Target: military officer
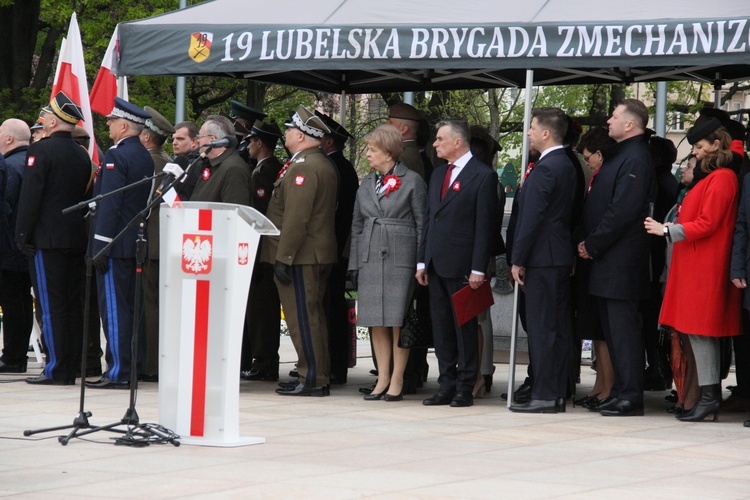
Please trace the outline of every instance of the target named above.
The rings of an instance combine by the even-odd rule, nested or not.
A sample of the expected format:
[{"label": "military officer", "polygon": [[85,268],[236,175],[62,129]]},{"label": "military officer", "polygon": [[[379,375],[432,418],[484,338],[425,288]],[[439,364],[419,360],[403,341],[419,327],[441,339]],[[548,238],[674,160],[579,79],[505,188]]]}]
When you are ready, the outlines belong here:
[{"label": "military officer", "polygon": [[26,379],[27,383],[49,385],[70,385],[74,383],[81,356],[82,312],[81,289],[87,238],[83,214],[77,211],[63,216],[62,210],[84,200],[91,171],[89,155],[70,137],[74,127],[82,118],[81,109],[67,96],[60,91],[42,111],[46,139],[29,145],[18,206],[15,236],[19,249],[29,256],[31,275],[37,299],[37,305],[42,311],[42,324],[47,360],[41,376]]},{"label": "military officer", "polygon": [[[158,381],[159,321],[159,207],[161,201],[151,209],[148,219],[147,230],[148,251],[147,258],[144,264],[142,281],[144,294],[145,336],[145,348],[140,351],[145,353],[139,380],[150,382]],[[175,133],[175,129],[169,121],[157,111],[149,106],[143,108],[150,117],[146,121],[145,126],[139,137],[141,142],[148,151],[153,161],[155,174],[162,172],[164,167],[171,159],[164,150],[163,147],[168,137]],[[155,196],[153,189],[151,196]]]},{"label": "military officer", "polygon": [[[190,198],[191,201],[208,201],[239,204],[251,206],[250,179],[250,171],[247,165],[239,155],[235,147],[217,147],[209,150],[206,155],[208,163],[202,170]],[[199,130],[199,150],[204,151],[208,143],[212,141],[235,135],[235,129],[228,118],[218,115],[209,115]]]},{"label": "military officer", "polygon": [[292,340],[298,357],[299,382],[281,386],[276,393],[292,396],[329,396],[329,363],[327,326],[323,305],[326,282],[332,266],[337,260],[335,232],[335,217],[337,181],[336,170],[320,148],[321,138],[330,131],[323,121],[301,105],[286,124],[285,145],[294,154],[280,172],[266,216],[280,229],[280,236],[268,238],[262,249],[262,262],[273,264],[276,282]]},{"label": "military officer", "polygon": [[[107,341],[106,353],[107,371],[99,381],[86,383],[89,388],[128,388],[132,363],[131,343],[133,330],[136,271],[136,248],[137,228],[132,228],[101,255],[99,255],[141,210],[146,207],[150,188],[146,184],[104,198],[99,202],[96,214],[93,220],[94,234],[90,252],[97,272],[97,283],[100,313]],[[150,154],[138,139],[150,115],[134,104],[116,96],[112,112],[107,117],[110,138],[116,143],[107,152],[100,167],[94,189],[94,195],[103,195],[152,175],[154,171],[154,164]]]},{"label": "military officer", "polygon": [[[254,268],[246,312],[241,363],[241,377],[246,380],[276,381],[279,377],[280,302],[274,281],[272,264],[260,262],[260,251]],[[257,163],[252,173],[252,193],[254,207],[263,214],[267,213],[268,204],[271,198],[275,182],[282,165],[274,155],[275,147],[282,134],[275,122],[265,123],[257,119],[248,136],[248,151],[251,159]],[[260,243],[264,244],[265,238]]]},{"label": "military officer", "polygon": [[329,336],[329,351],[331,366],[331,384],[344,384],[347,380],[351,342],[348,314],[345,292],[348,264],[349,243],[355,199],[359,184],[359,180],[355,169],[343,153],[347,140],[353,136],[343,126],[327,115],[316,112],[330,129],[321,142],[321,147],[336,167],[339,182],[335,223],[335,231],[337,243],[337,261],[333,267],[327,283],[325,305]]},{"label": "military officer", "polygon": [[254,167],[254,162],[249,153],[249,135],[252,127],[256,120],[262,120],[268,115],[261,111],[254,109],[235,100],[230,100],[230,114],[220,113],[220,115],[229,118],[235,128],[235,132],[239,143],[237,147],[238,155],[247,163]]}]

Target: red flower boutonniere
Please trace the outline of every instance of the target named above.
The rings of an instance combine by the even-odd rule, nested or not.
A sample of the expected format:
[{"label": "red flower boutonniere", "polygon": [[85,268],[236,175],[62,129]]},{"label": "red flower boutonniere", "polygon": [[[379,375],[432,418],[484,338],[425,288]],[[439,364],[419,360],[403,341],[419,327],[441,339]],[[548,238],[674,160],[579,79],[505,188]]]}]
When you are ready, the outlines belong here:
[{"label": "red flower boutonniere", "polygon": [[460,190],[460,183],[459,181],[455,181],[452,186],[452,190],[459,192]]},{"label": "red flower boutonniere", "polygon": [[400,178],[392,174],[384,177],[383,181],[383,185],[385,189],[385,196],[388,197],[389,193],[398,190],[401,183]]},{"label": "red flower boutonniere", "polygon": [[207,167],[203,169],[202,176],[204,180],[208,180],[210,178],[211,174],[211,172],[209,168]]}]

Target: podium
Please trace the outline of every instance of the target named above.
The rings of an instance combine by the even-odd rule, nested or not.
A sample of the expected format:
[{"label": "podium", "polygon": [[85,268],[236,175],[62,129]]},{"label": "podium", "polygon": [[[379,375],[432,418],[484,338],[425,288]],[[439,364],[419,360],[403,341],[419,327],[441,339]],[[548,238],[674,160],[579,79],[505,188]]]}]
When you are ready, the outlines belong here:
[{"label": "podium", "polygon": [[236,204],[201,202],[183,202],[180,206],[172,208],[165,204],[160,207],[159,341],[159,423],[180,435],[180,443],[229,447],[265,443],[265,438],[239,436],[239,383],[241,347],[246,306],[255,259],[261,236],[279,234],[278,230],[264,215],[252,208]]}]

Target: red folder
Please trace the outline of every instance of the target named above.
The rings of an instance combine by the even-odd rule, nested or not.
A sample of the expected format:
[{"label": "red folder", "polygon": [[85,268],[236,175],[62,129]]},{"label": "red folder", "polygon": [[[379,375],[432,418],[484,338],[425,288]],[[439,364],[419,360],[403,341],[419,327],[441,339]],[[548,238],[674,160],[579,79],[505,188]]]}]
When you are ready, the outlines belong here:
[{"label": "red folder", "polygon": [[494,304],[494,298],[491,289],[489,280],[485,280],[483,284],[477,289],[473,289],[467,285],[452,295],[452,300],[458,326],[462,326],[480,313]]}]

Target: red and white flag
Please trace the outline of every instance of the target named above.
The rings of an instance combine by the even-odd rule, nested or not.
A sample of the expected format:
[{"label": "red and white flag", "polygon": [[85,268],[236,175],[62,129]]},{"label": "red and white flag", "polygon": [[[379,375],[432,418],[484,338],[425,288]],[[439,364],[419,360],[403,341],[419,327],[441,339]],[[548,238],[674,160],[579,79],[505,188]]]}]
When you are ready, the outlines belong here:
[{"label": "red and white flag", "polygon": [[118,79],[115,73],[116,60],[119,51],[118,28],[116,27],[110,41],[99,70],[91,91],[90,98],[92,111],[103,116],[108,115],[112,110],[114,102],[114,97],[118,96],[128,101],[127,79],[122,78],[118,86]]},{"label": "red and white flag", "polygon": [[86,130],[90,137],[89,155],[95,163],[99,163],[98,153],[93,128],[93,123],[89,98],[82,44],[80,32],[75,13],[72,13],[67,37],[62,40],[51,97],[62,91],[81,108],[84,120],[78,124]]}]

